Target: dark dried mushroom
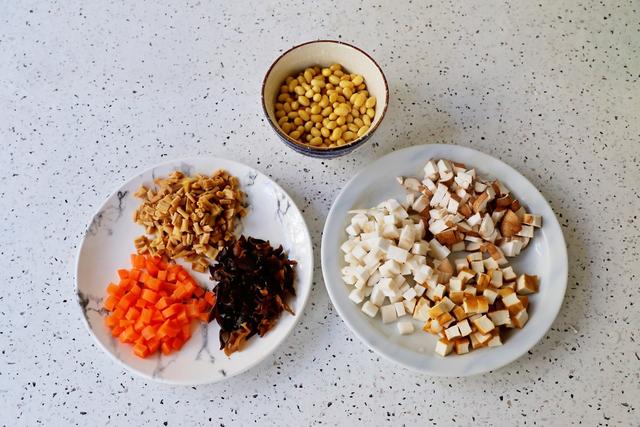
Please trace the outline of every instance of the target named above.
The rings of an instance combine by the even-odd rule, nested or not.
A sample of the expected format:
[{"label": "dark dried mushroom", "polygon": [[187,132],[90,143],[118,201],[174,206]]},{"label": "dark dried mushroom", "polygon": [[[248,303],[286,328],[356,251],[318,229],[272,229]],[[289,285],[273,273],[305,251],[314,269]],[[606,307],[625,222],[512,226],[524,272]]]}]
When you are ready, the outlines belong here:
[{"label": "dark dried mushroom", "polygon": [[215,319],[221,327],[220,336],[220,347],[228,355],[241,349],[244,342],[256,333],[262,337],[273,327],[282,311],[293,312],[287,304],[288,297],[295,295],[293,266],[297,263],[287,258],[281,245],[274,249],[268,241],[242,236],[237,241],[229,243],[218,255],[216,264],[210,267],[211,278],[218,282],[213,291],[216,296],[216,307],[211,311],[210,321]]}]

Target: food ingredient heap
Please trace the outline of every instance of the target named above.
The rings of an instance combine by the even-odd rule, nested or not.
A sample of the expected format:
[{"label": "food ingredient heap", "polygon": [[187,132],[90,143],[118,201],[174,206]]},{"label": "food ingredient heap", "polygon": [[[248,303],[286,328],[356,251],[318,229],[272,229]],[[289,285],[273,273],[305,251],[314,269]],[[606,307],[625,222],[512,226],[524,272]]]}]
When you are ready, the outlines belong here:
[{"label": "food ingredient heap", "polygon": [[220,346],[228,356],[240,350],[246,340],[255,334],[263,336],[273,327],[283,310],[293,314],[287,303],[288,298],[295,295],[293,266],[297,263],[288,259],[281,246],[274,249],[268,241],[242,236],[237,241],[228,244],[219,254],[216,263],[210,267],[211,278],[218,282],[213,291],[216,298],[216,305],[211,313],[211,320],[215,319],[220,326]]},{"label": "food ingredient heap", "polygon": [[139,254],[149,253],[153,255],[166,256],[172,259],[184,258],[192,263],[194,271],[205,272],[210,260],[214,260],[222,247],[229,241],[233,240],[236,220],[245,215],[244,194],[240,189],[238,179],[223,170],[218,170],[212,176],[196,175],[192,177],[186,176],[181,171],[174,171],[168,177],[155,179],[156,188],[152,190],[142,185],[135,195],[144,201],[134,213],[134,222],[145,226],[147,234],[156,236],[150,240],[145,234],[135,239],[135,245]]}]

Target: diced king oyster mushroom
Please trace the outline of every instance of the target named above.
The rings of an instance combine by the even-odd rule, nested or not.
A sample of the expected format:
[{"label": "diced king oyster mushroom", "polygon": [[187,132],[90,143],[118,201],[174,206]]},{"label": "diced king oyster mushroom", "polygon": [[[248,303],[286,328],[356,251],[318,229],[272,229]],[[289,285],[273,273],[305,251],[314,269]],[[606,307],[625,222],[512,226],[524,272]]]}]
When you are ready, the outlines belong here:
[{"label": "diced king oyster mushroom", "polygon": [[443,159],[432,159],[424,165],[424,178],[398,177],[397,182],[408,191],[403,201],[389,199],[372,208],[351,210],[346,239],[339,247],[345,262],[340,272],[348,291],[348,297],[367,317],[380,319],[384,323],[396,322],[397,334],[404,335],[414,333],[414,321],[422,322],[422,330],[438,336],[435,352],[444,357],[450,353],[462,354],[484,347],[502,346],[504,336],[500,332],[508,328],[524,328],[528,320],[529,295],[538,292],[539,280],[535,275],[517,274],[506,259],[518,256],[534,236],[536,228],[542,227],[542,217],[528,213],[503,182],[482,180],[475,171],[462,164]]}]

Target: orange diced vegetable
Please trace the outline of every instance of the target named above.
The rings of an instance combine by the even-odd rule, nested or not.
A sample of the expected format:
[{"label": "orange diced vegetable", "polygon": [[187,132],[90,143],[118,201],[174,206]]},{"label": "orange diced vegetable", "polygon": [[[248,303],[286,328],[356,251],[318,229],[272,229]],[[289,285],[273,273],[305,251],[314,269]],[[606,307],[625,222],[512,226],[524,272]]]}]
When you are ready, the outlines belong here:
[{"label": "orange diced vegetable", "polygon": [[116,271],[120,279],[119,284],[109,283],[103,305],[110,313],[105,319],[105,325],[111,330],[111,334],[124,343],[131,343],[135,355],[144,358],[159,351],[165,354],[169,354],[181,348],[191,336],[191,319],[198,319],[206,323],[209,316],[208,312],[215,301],[213,294],[200,287],[184,268],[176,264],[171,264],[159,257],[132,254],[131,258],[132,270],[122,269]]},{"label": "orange diced vegetable", "polygon": [[104,308],[109,311],[113,311],[115,308],[118,301],[116,297],[112,295],[108,295],[105,299],[103,303]]},{"label": "orange diced vegetable", "polygon": [[142,299],[152,304],[156,303],[158,299],[158,294],[154,290],[148,289],[143,289],[141,295],[141,299]]}]

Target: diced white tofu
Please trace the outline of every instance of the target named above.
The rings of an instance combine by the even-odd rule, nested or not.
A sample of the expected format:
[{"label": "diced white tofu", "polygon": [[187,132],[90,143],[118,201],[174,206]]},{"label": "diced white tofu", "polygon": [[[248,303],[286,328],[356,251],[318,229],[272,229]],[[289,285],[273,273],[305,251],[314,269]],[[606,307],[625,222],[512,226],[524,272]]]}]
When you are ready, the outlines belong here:
[{"label": "diced white tofu", "polygon": [[384,253],[386,253],[386,252],[391,245],[392,241],[388,239],[381,237],[377,237],[377,238],[369,240],[371,248],[371,250],[376,249]]},{"label": "diced white tofu", "polygon": [[442,260],[446,258],[450,254],[450,250],[445,246],[441,245],[434,237],[429,243],[430,249],[430,253],[435,259]]},{"label": "diced white tofu", "polygon": [[395,261],[399,263],[403,263],[407,261],[407,258],[409,254],[409,252],[405,249],[400,248],[396,246],[390,246],[387,251],[387,257],[390,259]]},{"label": "diced white tofu", "polygon": [[524,214],[523,219],[523,224],[532,226],[538,228],[542,227],[542,217],[539,215],[528,214]]},{"label": "diced white tofu", "polygon": [[381,306],[380,309],[383,323],[389,323],[395,321],[397,318],[396,310],[393,303],[388,305]]},{"label": "diced white tofu", "polygon": [[498,295],[498,293],[492,289],[485,289],[483,292],[483,296],[488,299],[489,304],[494,304],[495,301]]},{"label": "diced white tofu", "polygon": [[451,252],[462,252],[466,250],[466,246],[464,242],[465,241],[460,241],[451,245]]},{"label": "diced white tofu", "polygon": [[406,225],[401,229],[398,245],[398,247],[407,251],[411,250],[415,240],[415,236],[414,229],[412,225]]},{"label": "diced white tofu", "polygon": [[472,333],[472,330],[469,324],[467,319],[465,319],[457,323],[457,326],[459,330],[462,337],[466,337]]},{"label": "diced white tofu", "polygon": [[470,344],[468,339],[459,339],[454,342],[454,346],[456,354],[460,355],[465,354],[469,352],[469,344]]},{"label": "diced white tofu", "polygon": [[460,272],[463,268],[469,268],[469,265],[467,260],[465,259],[467,258],[459,258],[454,260],[454,264],[456,269],[456,272]]},{"label": "diced white tofu", "polygon": [[506,242],[502,242],[499,246],[505,256],[510,257],[514,257],[520,254],[522,249],[523,245],[522,241],[514,239]]},{"label": "diced white tofu", "polygon": [[357,236],[361,231],[359,227],[352,224],[347,227],[346,227],[345,231],[351,236]]},{"label": "diced white tofu", "polygon": [[354,239],[350,238],[341,245],[340,248],[344,253],[350,253],[353,248],[359,243],[359,240]]},{"label": "diced white tofu", "polygon": [[413,314],[413,318],[422,321],[426,321],[429,317],[428,311],[430,307],[430,303],[428,299],[424,298],[420,298],[417,302]]},{"label": "diced white tofu", "polygon": [[403,275],[409,275],[412,273],[412,269],[410,264],[408,263],[401,263],[400,266],[400,274]]},{"label": "diced white tofu", "polygon": [[407,321],[401,321],[397,323],[397,327],[399,332],[401,335],[405,335],[410,334],[414,332],[414,328],[413,323],[409,320],[405,320]]},{"label": "diced white tofu", "polygon": [[351,275],[345,275],[347,276],[342,276],[343,281],[347,284],[349,285],[353,285],[355,284],[357,280],[355,276]]},{"label": "diced white tofu", "polygon": [[427,265],[422,265],[418,268],[417,272],[415,272],[413,277],[416,283],[420,284],[424,284],[427,280],[429,278],[433,275],[433,269]]},{"label": "diced white tofu", "polygon": [[496,269],[500,268],[499,267],[498,263],[492,258],[490,257],[483,260],[485,270]]},{"label": "diced white tofu", "polygon": [[447,211],[453,214],[457,213],[459,205],[459,202],[456,200],[452,198],[451,197],[447,205]]},{"label": "diced white tofu", "polygon": [[452,340],[460,336],[460,329],[459,331],[457,324],[445,329],[445,335],[448,340]]},{"label": "diced white tofu", "polygon": [[534,236],[534,227],[529,225],[523,225],[521,230],[517,233],[516,232],[516,236],[526,237],[529,238],[533,238]]},{"label": "diced white tofu", "polygon": [[358,245],[351,251],[351,255],[356,258],[356,259],[361,260],[367,255],[367,252],[361,247],[363,246]]},{"label": "diced white tofu", "polygon": [[370,301],[366,301],[362,306],[361,310],[367,315],[372,318],[375,317],[379,309],[376,305],[372,304]]},{"label": "diced white tofu", "polygon": [[439,355],[443,357],[447,356],[452,351],[453,347],[453,343],[440,339],[437,343],[435,348],[435,352]]},{"label": "diced white tofu", "polygon": [[414,288],[410,288],[403,293],[403,297],[405,300],[409,300],[414,299],[417,295],[417,294]]},{"label": "diced white tofu", "polygon": [[502,301],[507,308],[514,306],[514,307],[520,305],[518,304],[522,304],[520,300],[515,292],[512,292],[502,297]]},{"label": "diced white tofu", "polygon": [[523,328],[527,322],[528,320],[528,315],[527,310],[523,308],[517,313],[512,317],[512,321],[513,325],[517,328]]},{"label": "diced white tofu", "polygon": [[495,335],[487,342],[487,346],[489,347],[493,347],[500,346],[503,344],[499,335]]},{"label": "diced white tofu", "polygon": [[412,209],[417,212],[421,212],[425,210],[429,205],[430,200],[426,195],[422,194],[413,202],[412,207]]},{"label": "diced white tofu", "polygon": [[503,325],[507,325],[511,323],[509,312],[509,311],[505,309],[503,310],[499,310],[491,312],[488,313],[489,318],[490,318],[494,325],[499,326]]},{"label": "diced white tofu", "polygon": [[363,232],[361,235],[366,234],[370,235],[372,234],[376,234],[377,226],[375,221],[368,221],[361,227]]},{"label": "diced white tofu", "polygon": [[523,274],[517,278],[516,285],[516,290],[518,294],[523,295],[528,295],[534,293],[538,291],[537,276]]},{"label": "diced white tofu", "polygon": [[484,273],[484,265],[483,261],[475,261],[471,262],[471,268],[474,272],[479,273]]},{"label": "diced white tofu", "polygon": [[369,301],[373,304],[377,306],[381,306],[384,302],[386,296],[384,294],[382,290],[379,286],[374,286],[371,294],[369,298]]},{"label": "diced white tofu", "polygon": [[407,314],[412,315],[414,311],[416,304],[416,300],[414,297],[413,299],[405,300],[403,302]]},{"label": "diced white tofu", "polygon": [[498,288],[502,287],[503,283],[503,277],[502,270],[498,269],[491,271],[490,280],[491,285],[497,288]]},{"label": "diced white tofu", "polygon": [[477,327],[480,332],[484,334],[488,334],[489,332],[495,328],[495,326],[491,320],[485,315],[482,316],[472,321],[473,324]]},{"label": "diced white tofu", "polygon": [[452,291],[462,291],[463,289],[463,283],[461,279],[457,277],[451,277],[449,281],[449,290]]},{"label": "diced white tofu", "polygon": [[415,290],[417,296],[420,297],[423,295],[426,289],[425,287],[419,284],[416,284],[413,289]]},{"label": "diced white tofu", "polygon": [[384,238],[395,240],[393,239],[398,239],[400,234],[398,229],[397,228],[394,224],[385,224],[382,228],[382,229],[381,233]]},{"label": "diced white tofu", "polygon": [[358,227],[359,227],[361,230],[368,221],[368,217],[366,214],[360,213],[355,215],[354,215],[351,220],[351,224]]},{"label": "diced white tofu", "polygon": [[354,289],[350,292],[349,297],[349,299],[353,301],[356,304],[360,304],[364,299],[364,291],[361,289]]},{"label": "diced white tofu", "polygon": [[425,178],[434,181],[438,179],[439,175],[438,168],[436,164],[433,160],[428,160],[423,169]]},{"label": "diced white tofu", "polygon": [[503,276],[503,280],[506,281],[511,281],[515,279],[517,277],[511,265],[502,269]]},{"label": "diced white tofu", "polygon": [[469,226],[473,228],[474,227],[481,224],[482,220],[482,215],[481,217],[480,213],[476,213],[467,219],[466,221]]},{"label": "diced white tofu", "polygon": [[396,316],[399,317],[406,315],[406,312],[404,304],[401,302],[397,302],[393,304],[393,305],[396,311]]},{"label": "diced white tofu", "polygon": [[446,288],[444,285],[440,284],[439,284],[435,287],[434,292],[434,298],[438,299],[442,299],[446,290]]},{"label": "diced white tofu", "polygon": [[391,277],[396,275],[400,273],[401,270],[399,264],[395,261],[390,259],[387,261],[379,267],[379,271],[382,277]]}]

